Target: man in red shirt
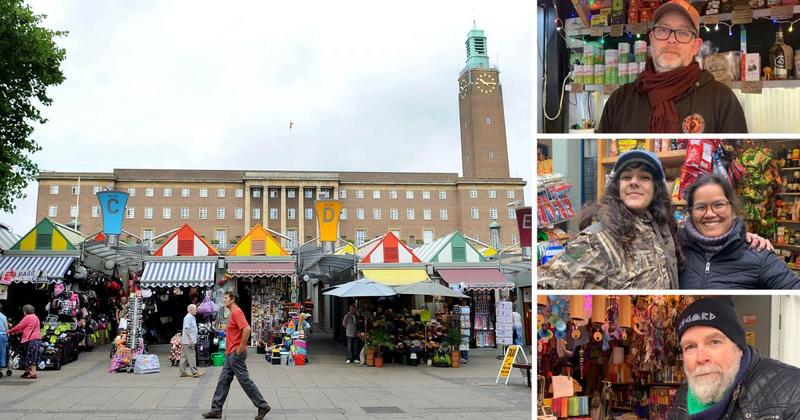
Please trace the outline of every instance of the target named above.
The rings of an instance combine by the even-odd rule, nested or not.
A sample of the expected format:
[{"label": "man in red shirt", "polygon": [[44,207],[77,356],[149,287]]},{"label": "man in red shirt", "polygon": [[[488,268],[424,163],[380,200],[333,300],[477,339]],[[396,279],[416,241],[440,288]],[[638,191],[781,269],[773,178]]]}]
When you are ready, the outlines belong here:
[{"label": "man in red shirt", "polygon": [[259,420],[264,418],[271,408],[249,376],[246,364],[247,350],[247,343],[250,337],[251,330],[242,311],[238,306],[238,293],[226,289],[223,301],[224,305],[230,311],[226,335],[226,353],[224,365],[219,377],[217,386],[212,401],[211,411],[201,414],[205,418],[221,418],[223,407],[228,395],[234,375],[244,391],[258,409],[258,413],[255,419]]}]

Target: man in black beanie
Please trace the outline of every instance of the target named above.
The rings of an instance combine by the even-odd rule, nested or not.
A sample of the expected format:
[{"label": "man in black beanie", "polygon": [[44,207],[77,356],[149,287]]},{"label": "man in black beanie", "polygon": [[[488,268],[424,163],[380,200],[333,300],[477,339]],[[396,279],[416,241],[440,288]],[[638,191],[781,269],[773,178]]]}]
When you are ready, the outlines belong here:
[{"label": "man in black beanie", "polygon": [[687,306],[677,318],[677,334],[682,352],[687,381],[678,390],[669,419],[800,419],[800,369],[765,357],[746,344],[745,333],[729,297],[712,297],[700,299]]}]

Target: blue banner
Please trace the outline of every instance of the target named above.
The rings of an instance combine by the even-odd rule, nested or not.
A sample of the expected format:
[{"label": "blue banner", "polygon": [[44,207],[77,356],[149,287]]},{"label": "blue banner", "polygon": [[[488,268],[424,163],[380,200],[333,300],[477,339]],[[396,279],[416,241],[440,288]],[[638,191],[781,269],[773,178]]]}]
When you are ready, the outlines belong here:
[{"label": "blue banner", "polygon": [[120,235],[122,230],[122,223],[125,212],[125,207],[129,196],[127,192],[113,191],[104,191],[96,193],[100,204],[103,217],[103,233],[107,235]]}]

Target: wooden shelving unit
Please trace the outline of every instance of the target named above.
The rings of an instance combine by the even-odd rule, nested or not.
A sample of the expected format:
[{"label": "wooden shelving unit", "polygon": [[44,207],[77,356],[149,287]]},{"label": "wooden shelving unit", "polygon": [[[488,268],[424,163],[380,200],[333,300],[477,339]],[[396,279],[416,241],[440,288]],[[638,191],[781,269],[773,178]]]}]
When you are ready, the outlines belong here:
[{"label": "wooden shelving unit", "polygon": [[[610,140],[598,140],[598,156],[597,179],[597,198],[601,197],[604,193],[606,176],[612,169],[617,160],[618,156],[610,156]],[[686,150],[676,150],[656,153],[659,159],[660,159],[665,170],[682,166],[685,160]],[[653,151],[655,141],[652,139],[645,139],[645,149]],[[682,200],[678,201],[672,203],[679,206],[685,206],[686,202]]]}]

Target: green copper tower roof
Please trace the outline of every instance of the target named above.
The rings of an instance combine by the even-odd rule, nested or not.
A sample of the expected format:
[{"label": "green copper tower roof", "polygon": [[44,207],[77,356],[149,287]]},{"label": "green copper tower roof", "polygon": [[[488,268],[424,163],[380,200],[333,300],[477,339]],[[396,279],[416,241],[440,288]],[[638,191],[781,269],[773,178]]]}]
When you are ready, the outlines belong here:
[{"label": "green copper tower roof", "polygon": [[475,22],[473,20],[473,28],[469,31],[467,39],[465,43],[467,54],[466,64],[468,68],[490,68],[486,39],[484,35],[484,31],[476,26]]}]

